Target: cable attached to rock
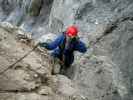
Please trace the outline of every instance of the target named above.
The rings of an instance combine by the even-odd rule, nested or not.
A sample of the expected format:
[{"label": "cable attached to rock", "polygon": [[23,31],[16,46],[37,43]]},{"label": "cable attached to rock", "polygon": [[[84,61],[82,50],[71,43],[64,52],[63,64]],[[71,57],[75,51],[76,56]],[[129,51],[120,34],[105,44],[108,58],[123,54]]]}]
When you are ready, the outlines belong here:
[{"label": "cable attached to rock", "polygon": [[14,63],[6,68],[6,69],[1,72],[0,71],[0,75],[1,75],[14,66],[19,62],[21,61],[26,57],[38,47],[39,43],[35,45],[34,48],[27,53],[22,57],[19,59]]}]

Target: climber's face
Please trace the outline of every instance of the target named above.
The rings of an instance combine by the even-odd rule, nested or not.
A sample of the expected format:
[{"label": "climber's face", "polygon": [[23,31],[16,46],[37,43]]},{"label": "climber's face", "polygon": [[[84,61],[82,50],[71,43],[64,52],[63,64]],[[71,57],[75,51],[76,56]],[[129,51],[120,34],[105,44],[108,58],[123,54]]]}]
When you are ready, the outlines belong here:
[{"label": "climber's face", "polygon": [[66,36],[66,40],[69,41],[70,41],[70,37],[68,36]]},{"label": "climber's face", "polygon": [[70,41],[75,41],[76,39],[75,35],[74,37],[68,36],[66,36],[66,40],[72,42]]}]

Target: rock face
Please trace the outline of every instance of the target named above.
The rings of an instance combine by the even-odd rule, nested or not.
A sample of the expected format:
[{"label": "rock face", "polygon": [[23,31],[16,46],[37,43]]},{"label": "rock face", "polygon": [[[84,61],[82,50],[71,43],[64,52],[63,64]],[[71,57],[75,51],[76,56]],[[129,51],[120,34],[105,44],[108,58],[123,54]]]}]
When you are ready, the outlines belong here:
[{"label": "rock face", "polygon": [[[80,31],[79,34],[80,38],[89,46],[87,53],[83,55],[76,53],[75,59],[76,59],[74,64],[72,68],[67,73],[75,83],[78,93],[84,97],[80,100],[88,98],[88,100],[132,100],[133,96],[133,88],[132,84],[133,76],[132,78],[133,68],[132,70],[133,62],[133,53],[132,55],[133,47],[133,33],[132,35],[133,29],[133,0],[0,0],[0,21],[10,22],[11,23],[18,26],[18,28],[24,29],[27,32],[32,32],[35,38],[38,38],[41,34],[51,31],[49,32],[57,33],[61,31],[64,31],[67,26],[73,24],[77,25]],[[0,87],[6,86],[6,88],[14,89],[18,88],[12,83],[16,80],[20,82],[21,84],[20,88],[26,88],[30,86],[29,90],[36,87],[36,81],[34,80],[29,83],[22,81],[25,83],[21,83],[21,78],[11,78],[15,73],[23,78],[27,76],[30,77],[26,72],[17,67],[17,70],[10,70],[6,72],[9,76],[11,80],[11,86],[6,84],[5,83],[8,83],[8,80],[2,77],[2,81],[4,82]],[[2,65],[0,70],[8,66],[13,61],[8,61],[6,57],[0,56],[0,60]],[[36,58],[36,54],[32,54],[25,62],[29,64],[32,64],[34,69],[40,66],[30,62],[34,61],[33,56]],[[62,80],[63,76],[53,77],[55,84],[59,78]],[[12,53],[2,50],[8,54],[14,54],[11,52],[17,52],[14,46],[14,51],[9,51]],[[70,87],[67,91],[61,92],[68,94],[70,89],[74,90]],[[7,44],[6,40],[5,43],[6,48],[10,48]],[[11,48],[15,44],[11,42]],[[19,56],[19,52],[14,55],[16,58],[16,54]],[[12,58],[13,55],[7,55]],[[14,74],[10,75],[10,71]],[[40,90],[45,92],[45,89]],[[63,98],[60,94],[60,99]],[[66,77],[63,79],[67,81]],[[64,87],[68,87],[65,84]],[[44,73],[46,70],[44,68]]]},{"label": "rock face", "polygon": [[[0,28],[1,33],[0,36],[1,37],[0,40],[1,40],[0,45],[0,93],[0,99],[9,100],[15,100],[12,98],[21,98],[21,100],[24,100],[30,98],[30,99],[34,98],[36,100],[41,100],[42,97],[34,93],[41,87],[39,86],[46,85],[47,83],[47,78],[48,74],[50,78],[51,73],[51,68],[50,63],[48,60],[48,59],[43,60],[41,55],[39,54],[35,51],[30,52],[32,47],[29,46],[24,43],[22,43],[16,39],[16,34],[14,33],[15,31],[10,32],[4,29],[5,28]],[[20,59],[26,55],[25,58],[20,61],[19,59]],[[16,62],[17,62],[14,66],[13,64]],[[25,96],[25,93],[29,93],[31,94],[26,94]],[[28,51],[30,53],[27,55]],[[8,95],[10,96],[8,99]],[[5,69],[9,68],[8,69],[8,70]],[[10,68],[7,67],[9,67],[10,65]],[[19,93],[18,95],[16,94]],[[12,64],[13,66],[11,66]],[[47,97],[48,99],[48,96]]]},{"label": "rock face", "polygon": [[133,8],[133,4],[132,0],[126,0],[128,1],[120,0],[83,0],[85,1],[77,0],[73,0],[69,1],[65,0],[55,0],[51,11],[50,19],[50,23],[51,29],[56,30],[53,26],[62,26],[58,28],[64,30],[68,25],[75,24],[79,27],[81,39],[82,39],[87,43],[85,44],[89,44],[90,49],[88,49],[88,51],[85,55],[81,57],[79,56],[75,62],[75,67],[76,65],[75,72],[74,79],[79,85],[80,92],[86,96],[87,97],[91,98],[91,100],[132,100],[132,65],[133,55],[131,54],[132,50],[132,24],[133,12],[131,9]]},{"label": "rock face", "polygon": [[44,33],[48,30],[45,30],[44,26],[47,26],[48,21],[51,8],[51,7],[53,0],[0,0],[0,21],[4,21],[9,22],[20,27],[28,32],[32,32],[34,34],[38,32],[39,33]]},{"label": "rock face", "polygon": [[45,50],[40,50],[39,47],[35,48],[36,46],[34,48],[34,40],[24,39],[20,38],[17,33],[19,28],[12,27],[8,26],[9,27],[5,27],[2,25],[0,25],[0,33],[1,31],[0,38],[0,99],[3,100],[54,100],[69,100],[70,97],[73,98],[73,96],[77,96],[77,90],[73,85],[72,87],[73,82],[65,76],[57,75],[54,76],[50,73],[52,73],[53,65],[51,61],[51,59],[47,51]]}]

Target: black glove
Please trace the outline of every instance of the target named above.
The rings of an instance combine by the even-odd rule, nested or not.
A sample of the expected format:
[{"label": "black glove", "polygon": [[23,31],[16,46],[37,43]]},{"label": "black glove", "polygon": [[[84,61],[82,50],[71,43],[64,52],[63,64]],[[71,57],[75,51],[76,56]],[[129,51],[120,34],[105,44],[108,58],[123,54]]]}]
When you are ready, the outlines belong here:
[{"label": "black glove", "polygon": [[39,43],[40,48],[41,47],[43,47],[47,48],[48,44],[49,43],[44,42],[43,43]]}]

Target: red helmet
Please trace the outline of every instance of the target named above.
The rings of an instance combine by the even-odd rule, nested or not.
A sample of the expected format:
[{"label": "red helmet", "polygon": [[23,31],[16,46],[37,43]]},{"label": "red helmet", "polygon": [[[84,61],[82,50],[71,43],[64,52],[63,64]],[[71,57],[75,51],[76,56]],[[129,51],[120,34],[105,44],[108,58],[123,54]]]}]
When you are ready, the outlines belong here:
[{"label": "red helmet", "polygon": [[78,31],[77,27],[73,26],[69,26],[66,31],[66,33],[69,37],[73,37],[77,36]]}]

